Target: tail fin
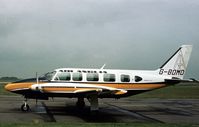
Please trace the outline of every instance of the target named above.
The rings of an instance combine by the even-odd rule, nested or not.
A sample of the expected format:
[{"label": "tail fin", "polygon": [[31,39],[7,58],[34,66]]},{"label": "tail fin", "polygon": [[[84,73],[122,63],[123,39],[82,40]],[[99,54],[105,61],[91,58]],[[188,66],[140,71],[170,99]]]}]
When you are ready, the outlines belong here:
[{"label": "tail fin", "polygon": [[170,77],[174,78],[183,79],[183,77],[185,73],[188,63],[191,53],[192,49],[192,45],[182,45],[166,62],[160,67],[159,71],[159,75],[169,76]]}]

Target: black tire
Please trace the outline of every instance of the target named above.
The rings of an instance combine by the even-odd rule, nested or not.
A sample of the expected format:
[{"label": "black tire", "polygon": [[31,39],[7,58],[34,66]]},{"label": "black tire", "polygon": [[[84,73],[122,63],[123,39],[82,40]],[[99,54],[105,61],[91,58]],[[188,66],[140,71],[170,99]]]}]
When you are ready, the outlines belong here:
[{"label": "black tire", "polygon": [[81,109],[85,107],[85,102],[83,101],[77,101],[76,106]]},{"label": "black tire", "polygon": [[21,110],[25,112],[29,111],[30,109],[30,108],[28,104],[25,105],[24,103],[21,107]]}]

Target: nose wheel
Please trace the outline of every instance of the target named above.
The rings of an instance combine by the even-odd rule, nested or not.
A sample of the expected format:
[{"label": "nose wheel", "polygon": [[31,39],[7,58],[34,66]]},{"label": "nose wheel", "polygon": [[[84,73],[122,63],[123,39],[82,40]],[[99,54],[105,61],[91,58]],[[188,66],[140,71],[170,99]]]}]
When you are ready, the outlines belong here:
[{"label": "nose wheel", "polygon": [[25,112],[29,111],[30,109],[30,108],[26,101],[23,102],[25,103],[21,105],[21,110]]}]

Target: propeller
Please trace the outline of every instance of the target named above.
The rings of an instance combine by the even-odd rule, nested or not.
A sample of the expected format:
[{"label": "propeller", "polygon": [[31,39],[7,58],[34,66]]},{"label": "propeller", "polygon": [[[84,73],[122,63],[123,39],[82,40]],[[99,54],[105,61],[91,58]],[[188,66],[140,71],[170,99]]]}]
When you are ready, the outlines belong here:
[{"label": "propeller", "polygon": [[36,80],[37,84],[39,84],[38,73],[36,71]]}]

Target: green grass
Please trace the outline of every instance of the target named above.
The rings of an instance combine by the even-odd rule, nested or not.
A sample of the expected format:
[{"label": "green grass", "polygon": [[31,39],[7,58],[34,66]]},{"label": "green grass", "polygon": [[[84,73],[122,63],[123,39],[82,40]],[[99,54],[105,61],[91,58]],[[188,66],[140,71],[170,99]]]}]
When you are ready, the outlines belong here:
[{"label": "green grass", "polygon": [[0,95],[4,94],[6,91],[4,90],[4,86],[5,84],[4,83],[0,83]]},{"label": "green grass", "polygon": [[36,127],[34,126],[41,127],[45,127],[43,126],[52,127],[103,127],[101,126],[106,127],[199,127],[199,125],[183,124],[168,124],[152,123],[83,123],[85,124],[77,123],[78,124],[70,123],[0,123],[0,127]]},{"label": "green grass", "polygon": [[152,98],[169,99],[199,99],[199,84],[192,84],[188,85],[178,84],[180,85],[171,86],[164,88],[159,89],[147,92],[133,96],[131,97],[134,98],[142,99],[148,98]]}]

